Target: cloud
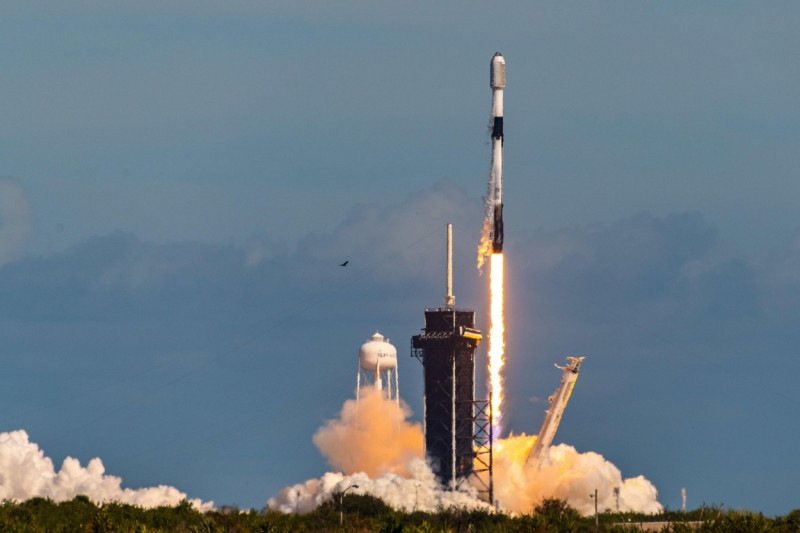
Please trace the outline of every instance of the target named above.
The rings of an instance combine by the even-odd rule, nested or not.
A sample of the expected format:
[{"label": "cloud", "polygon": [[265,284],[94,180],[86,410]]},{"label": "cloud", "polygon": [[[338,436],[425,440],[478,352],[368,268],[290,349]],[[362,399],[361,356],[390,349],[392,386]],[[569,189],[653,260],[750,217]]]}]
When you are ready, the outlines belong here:
[{"label": "cloud", "polygon": [[[384,282],[412,277],[433,280],[443,269],[444,238],[446,223],[453,223],[456,229],[466,236],[472,229],[475,240],[479,235],[480,225],[470,223],[481,210],[481,206],[466,195],[464,189],[449,181],[441,181],[431,187],[396,202],[387,202],[357,205],[349,210],[344,220],[329,233],[310,235],[298,242],[297,259],[329,262],[350,259],[353,268],[369,269],[374,279]],[[474,246],[471,240],[461,241],[457,247],[474,255]]]},{"label": "cloud", "polygon": [[[456,224],[457,257],[471,274],[474,251],[470,236],[472,229],[466,221],[470,212],[481,209],[477,203],[470,201],[462,189],[449,182],[442,182],[400,201],[354,206],[343,221],[326,233],[310,234],[291,247],[263,236],[253,236],[243,247],[185,242],[160,244],[142,241],[130,232],[118,231],[88,239],[60,252],[0,270],[0,289],[8,296],[0,308],[10,316],[46,317],[69,316],[97,317],[101,314],[112,317],[210,316],[247,314],[259,305],[261,310],[280,309],[280,300],[302,303],[313,299],[333,298],[345,290],[350,296],[347,305],[375,299],[362,290],[352,291],[354,285],[392,291],[399,297],[424,296],[423,291],[443,284],[444,228],[449,221]],[[346,259],[350,263],[345,269],[337,266]],[[16,234],[21,235],[21,223]]]},{"label": "cloud", "polygon": [[[751,258],[740,256],[722,246],[716,229],[695,212],[671,214],[662,218],[644,211],[611,224],[570,228],[549,232],[537,232],[523,241],[518,250],[509,251],[513,278],[509,282],[523,290],[521,301],[533,303],[532,312],[544,314],[548,320],[568,323],[591,335],[604,335],[597,330],[605,325],[627,323],[630,331],[650,332],[651,338],[662,336],[676,338],[689,332],[716,333],[746,318],[757,319],[763,303],[758,295],[765,288],[758,286],[763,266]],[[615,330],[605,330],[615,336]]]},{"label": "cloud", "polygon": [[568,284],[578,290],[587,290],[601,298],[633,302],[647,300],[656,300],[675,288],[676,281],[684,275],[684,270],[691,262],[701,260],[712,251],[717,243],[717,230],[705,223],[698,213],[673,214],[661,219],[643,211],[609,225],[597,225],[537,233],[523,243],[523,249],[527,251],[520,259],[532,275],[545,277],[557,284]]},{"label": "cloud", "polygon": [[0,265],[16,260],[22,257],[28,244],[35,234],[36,228],[34,211],[23,189],[17,182],[7,179],[0,179]]}]

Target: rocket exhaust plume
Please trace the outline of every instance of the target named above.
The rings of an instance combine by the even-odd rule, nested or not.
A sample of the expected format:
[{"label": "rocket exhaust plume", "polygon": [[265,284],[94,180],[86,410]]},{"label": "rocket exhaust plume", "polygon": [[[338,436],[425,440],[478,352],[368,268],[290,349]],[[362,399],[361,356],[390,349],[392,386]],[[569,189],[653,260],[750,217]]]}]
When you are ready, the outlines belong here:
[{"label": "rocket exhaust plume", "polygon": [[505,68],[505,60],[499,52],[492,57],[490,64],[490,86],[492,90],[491,136],[492,144],[491,168],[485,205],[486,210],[481,241],[478,251],[478,269],[481,270],[487,256],[490,258],[490,322],[488,358],[488,384],[490,392],[494,435],[500,436],[502,429],[502,412],[503,392],[502,371],[504,364],[504,272],[503,247],[504,235],[503,212],[503,145],[504,141],[503,124],[503,96],[506,83]]},{"label": "rocket exhaust plume", "polygon": [[360,487],[350,492],[367,493],[380,498],[392,507],[408,511],[419,510],[434,512],[443,507],[476,508],[488,509],[488,505],[477,498],[477,491],[471,489],[453,491],[444,489],[423,457],[423,436],[421,424],[410,421],[411,412],[405,402],[396,403],[374,389],[364,389],[358,403],[352,399],[345,401],[337,419],[327,421],[313,436],[313,442],[332,466],[341,471],[326,473],[320,478],[285,488],[267,503],[268,508],[288,513],[308,512],[331,498],[333,494],[353,485]]},{"label": "rocket exhaust plume", "polygon": [[[456,490],[445,489],[424,457],[422,425],[410,419],[411,411],[405,402],[389,398],[380,390],[370,387],[362,390],[359,400],[347,399],[337,417],[324,423],[313,436],[313,442],[335,470],[305,482],[286,487],[267,502],[267,508],[286,513],[305,513],[330,500],[338,493],[357,485],[351,492],[376,496],[397,510],[436,512],[444,508],[475,509],[490,510],[489,504],[479,498],[480,487],[460,484]],[[536,440],[535,436],[513,436],[495,441],[494,468],[495,497],[502,502],[502,512],[527,513],[545,498],[561,498],[585,515],[594,512],[594,501],[588,496],[595,488],[599,489],[600,503],[608,508],[615,503],[614,489],[619,487],[620,509],[648,512],[660,511],[655,487],[643,477],[623,479],[619,470],[595,452],[579,453],[573,448],[564,444],[544,449],[542,465],[525,464]],[[492,256],[502,258],[502,254]]]},{"label": "rocket exhaust plume", "polygon": [[594,500],[588,495],[597,487],[600,511],[617,509],[615,488],[619,488],[619,510],[656,513],[663,509],[657,500],[657,489],[643,476],[624,479],[617,467],[595,452],[578,453],[572,445],[560,444],[546,449],[542,465],[526,464],[526,460],[536,440],[536,436],[522,435],[501,439],[496,443],[494,459],[495,497],[502,503],[503,509],[515,512],[528,512],[545,498],[555,498],[563,500],[586,517],[594,513]]},{"label": "rocket exhaust plume", "polygon": [[350,399],[344,403],[338,419],[330,420],[314,434],[312,441],[331,465],[349,475],[362,471],[373,478],[389,472],[409,477],[408,464],[411,458],[423,459],[423,437],[421,425],[407,421],[411,413],[406,403],[386,398],[382,391],[371,388],[364,388],[358,401]]},{"label": "rocket exhaust plume", "polygon": [[[374,391],[365,391],[359,402],[359,418],[356,426],[356,403],[354,399],[346,400],[338,417],[325,423],[314,436],[314,442],[336,471],[327,473],[318,478],[286,487],[267,502],[268,508],[286,513],[305,513],[332,499],[334,494],[356,484],[360,488],[349,491],[379,497],[392,507],[399,510],[436,512],[443,508],[490,509],[478,496],[476,490],[445,490],[438,482],[432,470],[423,458],[421,425],[409,420],[410,412],[406,404],[401,402],[400,414],[395,402]],[[588,495],[598,487],[601,509],[613,509],[616,505],[614,488],[620,488],[620,509],[652,513],[661,510],[655,487],[642,476],[624,480],[618,468],[595,452],[579,453],[573,447],[563,444],[547,448],[542,466],[526,465],[526,460],[536,440],[535,436],[520,435],[497,440],[495,444],[494,466],[495,496],[502,504],[502,512],[527,513],[544,498],[560,498],[585,515],[594,513],[594,502]],[[397,429],[390,419],[399,414],[400,420]]]},{"label": "rocket exhaust plume", "polygon": [[503,386],[502,371],[505,363],[504,356],[504,283],[503,279],[504,269],[504,257],[502,253],[490,255],[490,323],[488,357],[488,374],[491,404],[491,412],[494,435],[500,437],[502,429],[502,416]]}]

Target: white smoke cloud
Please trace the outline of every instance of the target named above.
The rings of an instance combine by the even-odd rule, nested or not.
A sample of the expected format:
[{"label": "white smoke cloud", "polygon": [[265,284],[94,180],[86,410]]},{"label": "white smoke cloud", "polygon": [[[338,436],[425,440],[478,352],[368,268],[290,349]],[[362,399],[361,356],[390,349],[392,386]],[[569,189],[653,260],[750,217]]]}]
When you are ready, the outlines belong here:
[{"label": "white smoke cloud", "polygon": [[[373,495],[380,498],[395,509],[433,511],[445,507],[488,509],[474,488],[457,491],[443,491],[430,468],[422,458],[422,432],[419,424],[409,422],[410,410],[403,403],[399,409],[394,402],[385,400],[380,395],[367,391],[357,407],[355,400],[346,400],[338,419],[328,421],[314,436],[314,442],[331,465],[343,472],[325,474],[321,477],[285,488],[267,502],[268,508],[287,513],[304,513],[331,499],[333,494],[358,484],[353,492]],[[494,490],[504,512],[527,513],[545,498],[561,498],[585,516],[594,513],[594,500],[589,496],[597,488],[599,509],[616,509],[615,488],[619,488],[620,510],[653,513],[660,511],[656,489],[643,475],[625,480],[617,467],[595,452],[578,453],[573,447],[563,444],[549,448],[547,459],[539,469],[534,463],[526,465],[526,458],[537,437],[522,435],[496,441],[494,456]]]},{"label": "white smoke cloud", "polygon": [[34,212],[22,187],[14,181],[6,179],[0,179],[0,265],[19,259],[23,254],[28,243],[35,233],[35,219]]},{"label": "white smoke cloud", "polygon": [[[42,497],[60,501],[70,500],[79,495],[85,495],[97,503],[118,502],[149,508],[160,506],[175,506],[187,496],[173,487],[163,485],[139,489],[122,488],[120,477],[105,474],[105,468],[100,458],[93,458],[84,468],[77,459],[67,457],[63,462],[60,470],[56,471],[52,462],[36,444],[29,441],[29,436],[23,429],[10,432],[0,433],[0,500],[22,501],[35,497]],[[213,502],[204,502],[198,499],[190,499],[190,503],[203,512],[213,508]]]},{"label": "white smoke cloud", "polygon": [[332,498],[334,493],[341,492],[354,485],[359,487],[348,491],[353,493],[368,494],[379,498],[395,509],[410,511],[416,510],[434,512],[443,507],[489,509],[488,504],[479,500],[475,491],[470,489],[455,491],[447,491],[442,489],[428,465],[422,459],[414,458],[407,463],[406,468],[409,477],[388,473],[373,479],[364,472],[347,475],[340,473],[326,473],[322,477],[282,489],[276,497],[270,499],[267,503],[268,508],[286,513],[306,513]]}]

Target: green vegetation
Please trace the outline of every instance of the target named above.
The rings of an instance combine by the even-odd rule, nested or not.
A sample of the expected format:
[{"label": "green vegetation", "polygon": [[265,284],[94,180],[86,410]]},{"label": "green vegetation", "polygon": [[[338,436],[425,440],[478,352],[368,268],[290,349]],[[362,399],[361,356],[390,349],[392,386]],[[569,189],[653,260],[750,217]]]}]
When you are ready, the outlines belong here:
[{"label": "green vegetation", "polygon": [[[205,513],[198,512],[186,500],[177,506],[148,509],[117,503],[97,505],[84,496],[60,503],[44,498],[35,498],[22,502],[3,502],[0,506],[0,532],[50,533],[67,532],[102,533],[154,533],[159,532],[204,533],[228,532],[233,533],[325,532],[330,531],[398,533],[525,532],[549,533],[594,531],[594,517],[583,517],[561,500],[545,500],[528,514],[514,517],[482,511],[443,509],[435,513],[394,511],[379,499],[367,495],[347,494],[343,497],[344,526],[339,525],[339,494],[333,500],[304,515],[286,515],[270,511],[242,511],[229,507]],[[783,517],[769,518],[759,513],[738,510],[723,512],[709,507],[684,513],[666,511],[656,516],[627,513],[604,513],[599,518],[599,530],[605,532],[640,531],[639,523],[656,521],[664,523],[650,531],[693,532],[770,532],[787,533],[800,531],[800,508]]]}]

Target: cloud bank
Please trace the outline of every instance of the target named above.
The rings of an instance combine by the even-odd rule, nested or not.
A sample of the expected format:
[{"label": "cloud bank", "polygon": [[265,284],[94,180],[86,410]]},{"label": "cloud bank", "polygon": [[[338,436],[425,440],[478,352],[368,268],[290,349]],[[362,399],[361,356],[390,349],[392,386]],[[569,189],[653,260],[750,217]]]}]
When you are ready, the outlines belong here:
[{"label": "cloud bank", "polygon": [[0,179],[0,265],[22,258],[27,245],[34,236],[36,227],[34,211],[23,189],[17,182],[7,179]]}]

